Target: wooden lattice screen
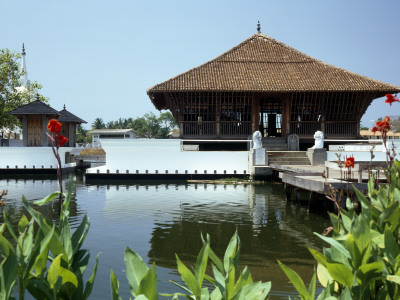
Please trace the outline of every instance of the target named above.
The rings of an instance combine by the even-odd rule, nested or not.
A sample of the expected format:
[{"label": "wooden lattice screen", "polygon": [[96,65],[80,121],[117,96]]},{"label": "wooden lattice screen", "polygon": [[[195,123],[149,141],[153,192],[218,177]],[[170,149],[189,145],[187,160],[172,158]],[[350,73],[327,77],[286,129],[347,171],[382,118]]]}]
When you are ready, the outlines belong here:
[{"label": "wooden lattice screen", "polygon": [[252,96],[250,93],[212,92],[186,92],[184,93],[169,93],[167,100],[174,116],[180,124],[182,136],[195,136],[214,137],[229,136],[233,137],[240,136],[248,136],[251,132],[251,110]]},{"label": "wooden lattice screen", "polygon": [[319,129],[329,136],[355,136],[359,135],[359,123],[361,118],[368,106],[373,95],[367,93],[345,92],[337,92],[311,93],[293,93],[291,99],[290,132],[296,134],[306,136],[312,136]]}]

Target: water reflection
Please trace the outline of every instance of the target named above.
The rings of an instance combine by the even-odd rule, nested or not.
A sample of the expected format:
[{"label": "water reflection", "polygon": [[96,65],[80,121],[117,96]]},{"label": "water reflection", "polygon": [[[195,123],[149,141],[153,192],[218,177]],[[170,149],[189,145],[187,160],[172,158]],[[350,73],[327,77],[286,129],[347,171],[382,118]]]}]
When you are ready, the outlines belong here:
[{"label": "water reflection", "polygon": [[[306,209],[286,203],[282,186],[278,184],[252,185],[180,184],[176,183],[166,184],[127,183],[121,184],[85,183],[77,182],[72,203],[71,217],[73,224],[78,224],[86,211],[91,221],[91,228],[84,246],[92,252],[92,264],[96,254],[102,251],[93,297],[100,298],[110,295],[109,286],[109,276],[111,267],[120,281],[121,297],[129,298],[129,288],[125,279],[123,255],[126,245],[139,253],[148,263],[155,262],[157,266],[159,282],[159,292],[173,292],[178,290],[168,280],[180,281],[176,269],[175,252],[188,265],[193,266],[202,244],[199,234],[210,234],[213,250],[221,257],[236,228],[242,241],[241,260],[242,267],[247,264],[255,280],[272,281],[272,298],[286,298],[293,290],[277,263],[277,259],[292,267],[301,274],[305,282],[309,282],[313,273],[314,261],[307,250],[308,246],[320,249],[322,244],[313,232],[322,232],[328,225],[328,220],[318,215],[308,214]],[[56,180],[0,180],[0,189],[8,189],[6,210],[9,215],[15,215],[14,222],[22,215],[21,194],[29,195],[28,201],[39,199],[59,188]],[[58,207],[55,203],[51,203],[43,210],[51,218],[55,220]]]}]

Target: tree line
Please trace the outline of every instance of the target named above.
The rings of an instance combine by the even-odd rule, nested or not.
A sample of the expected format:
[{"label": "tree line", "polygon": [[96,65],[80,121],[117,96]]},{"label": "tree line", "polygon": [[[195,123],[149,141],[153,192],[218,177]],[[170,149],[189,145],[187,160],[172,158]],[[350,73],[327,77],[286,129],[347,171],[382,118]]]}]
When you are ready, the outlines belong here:
[{"label": "tree line", "polygon": [[[120,118],[117,120],[105,123],[102,118],[96,118],[91,125],[91,130],[100,129],[131,129],[135,131],[138,138],[151,138],[160,139],[169,138],[169,133],[174,129],[178,128],[178,125],[171,112],[164,112],[159,114],[158,116],[151,112],[149,112],[140,117],[134,118]],[[89,131],[79,125],[77,128],[77,143],[86,143],[91,142]]]}]

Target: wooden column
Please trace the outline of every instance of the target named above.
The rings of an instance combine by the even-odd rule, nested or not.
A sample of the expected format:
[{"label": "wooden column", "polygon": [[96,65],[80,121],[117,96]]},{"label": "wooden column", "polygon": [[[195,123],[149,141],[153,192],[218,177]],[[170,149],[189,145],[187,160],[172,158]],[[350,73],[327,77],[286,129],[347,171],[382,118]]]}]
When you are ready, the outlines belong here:
[{"label": "wooden column", "polygon": [[257,94],[253,94],[252,97],[252,133],[259,130],[259,123],[260,105],[260,98]]},{"label": "wooden column", "polygon": [[291,102],[291,96],[290,94],[286,94],[281,98],[282,104],[282,136],[286,136],[286,135],[290,134],[290,122]]},{"label": "wooden column", "polygon": [[217,93],[216,98],[216,120],[215,118],[216,124],[216,133],[217,137],[220,137],[220,131],[221,125],[220,127],[221,113],[221,94],[219,93]]}]

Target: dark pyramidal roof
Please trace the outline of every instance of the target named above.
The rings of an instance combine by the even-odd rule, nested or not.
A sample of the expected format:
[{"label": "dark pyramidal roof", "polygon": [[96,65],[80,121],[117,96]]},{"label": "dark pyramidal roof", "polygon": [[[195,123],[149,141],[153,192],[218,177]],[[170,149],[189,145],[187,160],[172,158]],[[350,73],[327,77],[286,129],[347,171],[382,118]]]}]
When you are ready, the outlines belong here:
[{"label": "dark pyramidal roof", "polygon": [[18,108],[12,111],[8,112],[9,114],[17,116],[28,115],[45,115],[54,116],[57,120],[61,122],[80,123],[88,123],[65,109],[64,105],[64,109],[59,112],[48,105],[38,99]]},{"label": "dark pyramidal roof", "polygon": [[53,108],[37,99],[38,100],[36,100],[7,113],[14,115],[32,115],[39,114],[48,115],[61,116],[61,113],[54,109]]},{"label": "dark pyramidal roof", "polygon": [[161,83],[149,88],[147,92],[157,109],[165,108],[165,102],[161,93],[168,92],[199,91],[236,91],[259,92],[318,92],[327,91],[395,93],[400,92],[400,87],[369,78],[323,62],[307,55],[262,33],[256,33],[235,47],[212,60]]},{"label": "dark pyramidal roof", "polygon": [[73,114],[67,110],[66,109],[64,104],[64,108],[59,112],[63,115],[57,119],[61,122],[80,123],[87,123],[87,122]]}]

